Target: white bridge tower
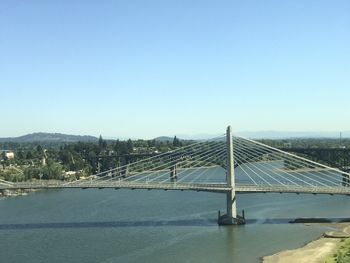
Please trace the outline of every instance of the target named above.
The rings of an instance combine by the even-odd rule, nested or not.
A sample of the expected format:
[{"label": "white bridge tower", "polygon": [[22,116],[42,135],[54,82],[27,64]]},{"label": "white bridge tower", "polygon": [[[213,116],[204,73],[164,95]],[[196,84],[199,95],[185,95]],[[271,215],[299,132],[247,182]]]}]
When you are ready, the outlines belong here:
[{"label": "white bridge tower", "polygon": [[227,197],[227,210],[225,215],[221,216],[219,210],[218,223],[221,225],[236,225],[245,224],[244,213],[241,217],[237,215],[236,202],[235,182],[234,161],[233,144],[233,140],[231,126],[228,126],[226,134],[227,146],[227,155],[226,172],[226,176],[227,186],[232,189],[226,193]]}]

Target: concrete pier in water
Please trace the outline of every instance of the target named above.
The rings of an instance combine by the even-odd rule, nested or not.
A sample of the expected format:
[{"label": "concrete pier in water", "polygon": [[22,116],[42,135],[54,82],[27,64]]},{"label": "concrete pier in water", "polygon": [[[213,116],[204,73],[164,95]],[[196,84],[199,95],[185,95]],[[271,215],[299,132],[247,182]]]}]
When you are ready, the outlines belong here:
[{"label": "concrete pier in water", "polygon": [[226,176],[227,186],[232,189],[226,193],[227,197],[227,209],[226,214],[221,216],[220,212],[219,210],[218,221],[219,225],[238,225],[245,224],[245,220],[243,216],[237,216],[236,201],[235,181],[234,166],[233,143],[231,126],[229,126],[226,133],[227,141],[227,155]]}]

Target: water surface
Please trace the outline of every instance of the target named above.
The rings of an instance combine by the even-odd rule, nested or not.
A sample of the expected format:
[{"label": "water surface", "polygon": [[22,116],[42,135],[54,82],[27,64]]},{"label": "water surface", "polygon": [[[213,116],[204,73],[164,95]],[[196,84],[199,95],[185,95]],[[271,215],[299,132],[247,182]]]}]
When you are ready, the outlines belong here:
[{"label": "water surface", "polygon": [[245,209],[248,222],[246,226],[218,226],[216,222],[218,209],[225,210],[225,195],[216,193],[170,191],[124,190],[91,190],[70,189],[41,191],[22,197],[0,199],[0,262],[32,263],[47,262],[199,262],[259,262],[259,257],[284,249],[297,247],[319,236],[324,229],[317,226],[308,227],[301,224],[287,224],[288,219],[299,217],[350,217],[350,198],[343,196],[322,196],[287,194],[250,194],[238,196],[238,210]]}]

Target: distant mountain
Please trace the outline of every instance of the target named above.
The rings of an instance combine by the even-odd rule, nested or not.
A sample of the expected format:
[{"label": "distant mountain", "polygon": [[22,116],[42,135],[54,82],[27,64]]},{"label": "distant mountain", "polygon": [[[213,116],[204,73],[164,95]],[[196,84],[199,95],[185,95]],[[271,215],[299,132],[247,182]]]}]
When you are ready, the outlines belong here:
[{"label": "distant mountain", "polygon": [[[333,131],[333,132],[329,131],[321,132],[314,131],[316,132],[301,132],[303,131],[298,132],[278,131],[259,131],[255,132],[239,132],[235,135],[237,135],[250,138],[259,139],[281,139],[302,138],[331,138],[336,139],[340,137],[340,132]],[[348,138],[350,137],[350,133],[349,131],[346,131],[342,132],[342,137],[344,138]]]},{"label": "distant mountain", "polygon": [[85,136],[77,135],[70,135],[58,133],[44,133],[41,132],[37,133],[33,133],[18,137],[0,138],[0,142],[15,142],[19,143],[32,142],[41,142],[50,143],[79,142],[77,141],[88,142],[97,141],[98,139],[97,137],[84,135]]},{"label": "distant mountain", "polygon": [[[244,131],[238,132],[234,130],[233,133],[234,136],[241,136],[253,139],[282,139],[305,138],[323,138],[338,139],[340,136],[340,132],[334,131],[320,131],[322,132],[312,131],[308,132],[298,131],[293,132],[287,131]],[[195,134],[191,135],[185,134],[179,134],[179,137],[183,140],[204,140],[211,139],[221,136],[216,134]],[[342,138],[350,138],[350,131],[342,131]],[[221,135],[224,136],[224,133]]]}]

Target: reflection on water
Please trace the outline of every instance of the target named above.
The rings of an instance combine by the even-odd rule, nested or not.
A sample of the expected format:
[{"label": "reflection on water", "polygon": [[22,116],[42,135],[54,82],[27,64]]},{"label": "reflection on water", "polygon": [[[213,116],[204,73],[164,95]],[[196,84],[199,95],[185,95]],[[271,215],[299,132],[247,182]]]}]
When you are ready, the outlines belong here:
[{"label": "reflection on water", "polygon": [[[77,228],[117,228],[150,227],[162,227],[166,226],[171,227],[175,227],[179,226],[186,227],[198,227],[217,226],[217,220],[211,219],[184,219],[182,220],[163,220],[159,221],[155,220],[137,221],[93,222],[72,222],[50,223],[42,223],[20,224],[0,224],[0,230],[42,229],[54,229]],[[246,220],[246,224],[283,224],[294,223],[295,218],[254,219],[253,219],[251,218]],[[350,218],[302,218],[302,223],[326,222],[329,223],[350,222]]]},{"label": "reflection on water", "polygon": [[34,224],[36,223],[28,224],[0,224],[0,230],[5,230],[36,229],[54,229],[77,228],[105,228],[142,227],[159,227],[170,226],[168,227],[177,226],[212,226],[217,224],[215,220],[188,219],[190,220],[173,220],[165,221],[167,220],[158,221],[154,220],[144,221],[126,221],[104,222],[86,222],[52,223],[42,223]]}]

